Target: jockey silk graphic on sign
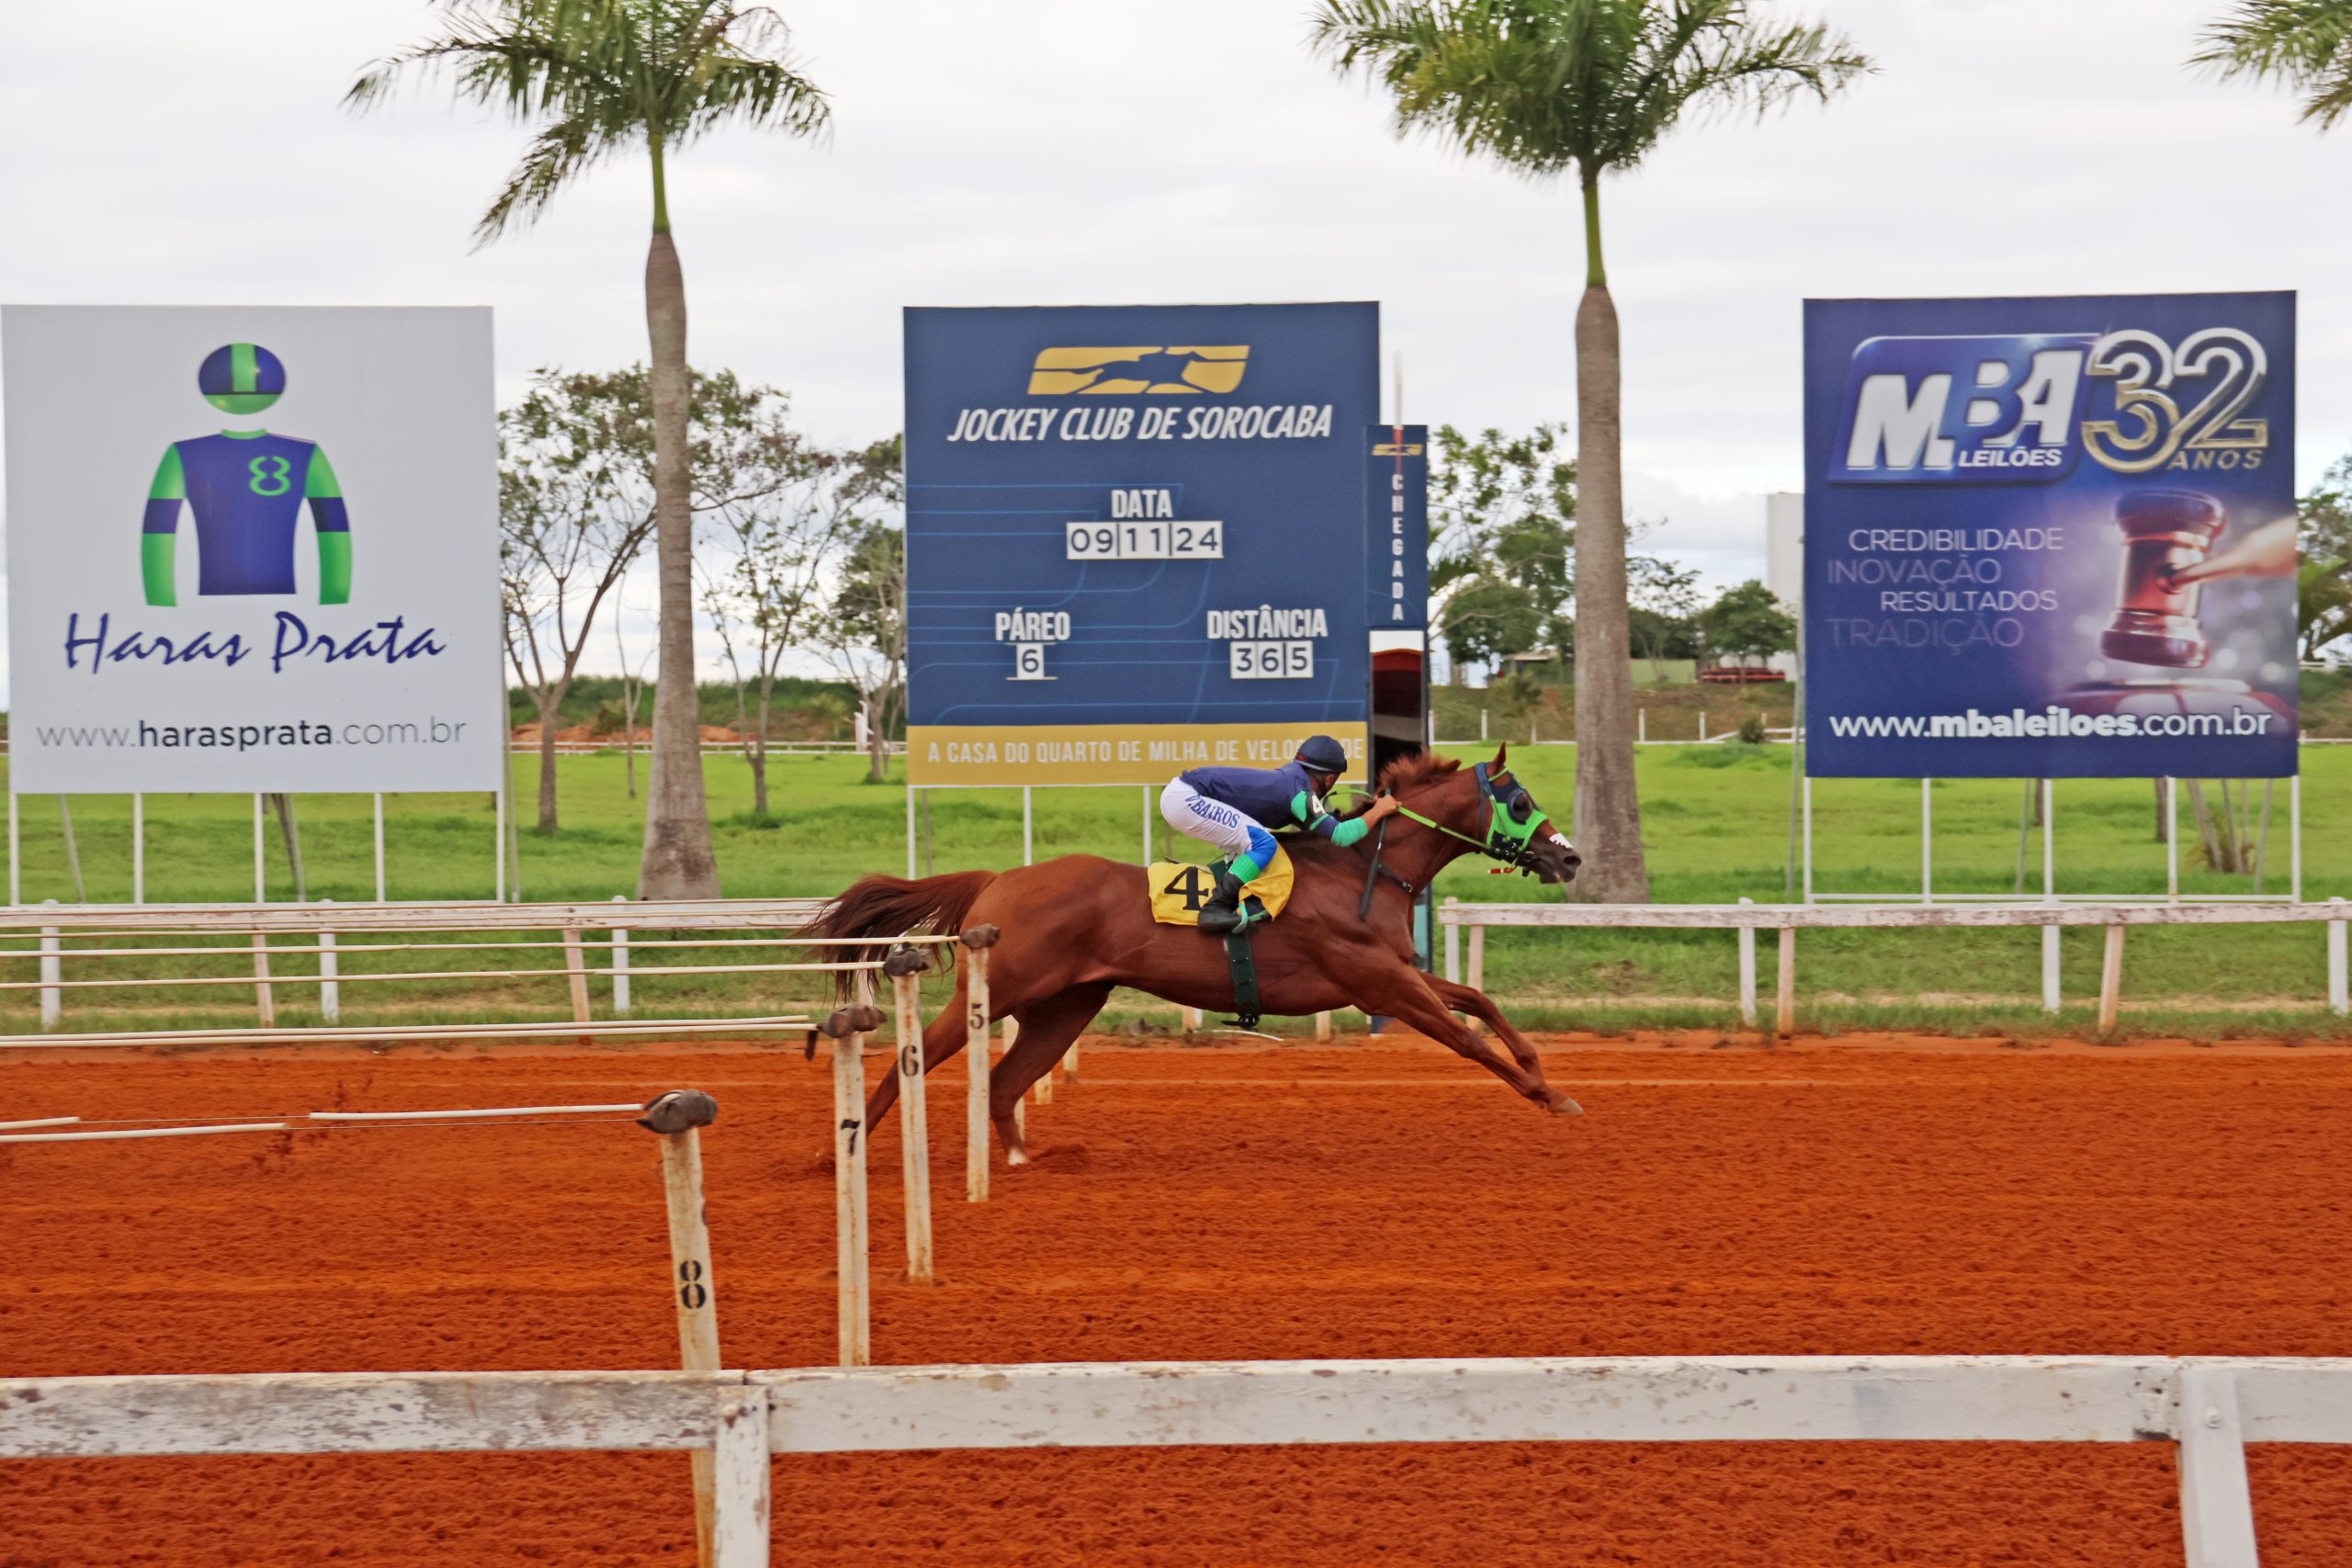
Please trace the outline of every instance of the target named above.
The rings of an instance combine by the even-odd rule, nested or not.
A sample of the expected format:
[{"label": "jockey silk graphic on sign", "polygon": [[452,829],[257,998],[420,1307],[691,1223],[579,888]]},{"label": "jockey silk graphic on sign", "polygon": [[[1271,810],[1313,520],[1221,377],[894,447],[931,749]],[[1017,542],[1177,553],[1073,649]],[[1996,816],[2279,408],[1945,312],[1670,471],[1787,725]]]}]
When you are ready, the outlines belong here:
[{"label": "jockey silk graphic on sign", "polygon": [[1817,776],[2285,776],[2296,772],[2297,682],[2294,494],[2294,295],[2265,294],[1807,302],[1805,322],[1805,657],[1808,772]]},{"label": "jockey silk graphic on sign", "polygon": [[499,632],[495,419],[487,310],[8,307],[0,323],[5,346],[12,786],[36,792],[489,790],[498,788],[504,746]]},{"label": "jockey silk graphic on sign", "polygon": [[[150,605],[174,605],[178,519],[183,501],[193,514],[201,568],[198,592],[203,595],[290,594],[295,591],[294,547],[300,509],[308,502],[319,539],[319,603],[336,605],[349,599],[352,564],[347,510],[334,471],[318,444],[254,429],[228,431],[174,443],[165,452],[149,490],[142,531],[142,575]],[[218,349],[205,360],[197,381],[207,400],[228,413],[258,414],[285,390],[285,369],[275,355],[254,344],[233,344]]]}]

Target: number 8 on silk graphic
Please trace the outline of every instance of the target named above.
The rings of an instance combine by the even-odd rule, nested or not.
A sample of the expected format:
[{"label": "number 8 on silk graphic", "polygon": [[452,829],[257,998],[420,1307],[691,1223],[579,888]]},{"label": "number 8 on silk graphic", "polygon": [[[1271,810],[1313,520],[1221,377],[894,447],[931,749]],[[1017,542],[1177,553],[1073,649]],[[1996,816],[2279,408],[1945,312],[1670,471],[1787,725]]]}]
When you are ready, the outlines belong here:
[{"label": "number 8 on silk graphic", "polygon": [[[283,595],[296,592],[295,547],[302,503],[308,501],[318,539],[320,603],[347,604],[351,590],[352,557],[347,510],[335,472],[319,444],[259,429],[225,429],[216,434],[175,442],[167,448],[151,483],[141,529],[141,566],[147,604],[158,606],[176,605],[176,549],[182,502],[195,519],[199,596]],[[198,389],[209,403],[233,417],[257,413],[272,405],[287,388],[286,367],[269,349],[246,342],[219,347],[204,360],[198,373]]]}]

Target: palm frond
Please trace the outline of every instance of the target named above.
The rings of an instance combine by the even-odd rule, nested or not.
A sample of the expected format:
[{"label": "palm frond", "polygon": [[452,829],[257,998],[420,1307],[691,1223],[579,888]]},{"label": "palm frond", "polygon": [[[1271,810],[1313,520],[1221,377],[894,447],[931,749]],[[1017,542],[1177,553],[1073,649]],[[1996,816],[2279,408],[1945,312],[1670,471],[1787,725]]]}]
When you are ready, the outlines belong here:
[{"label": "palm frond", "polygon": [[823,134],[830,123],[830,102],[786,51],[789,34],[782,17],[767,6],[737,7],[721,0],[437,0],[438,33],[364,70],[345,95],[345,107],[363,113],[387,101],[404,74],[447,82],[455,97],[541,129],[475,230],[478,245],[535,220],[573,178],[625,146],[644,142],[677,148],[731,120],[808,138]]},{"label": "palm frond", "polygon": [[1752,18],[1745,0],[1324,0],[1311,24],[1310,45],[1343,75],[1365,74],[1391,95],[1399,134],[1430,133],[1531,177],[1631,167],[1687,115],[1751,108],[1762,114],[1804,95],[1826,99],[1872,66],[1847,38],[1817,24],[1763,25]]},{"label": "palm frond", "polygon": [[2200,34],[2200,49],[2188,62],[2222,80],[2244,78],[2282,83],[2305,95],[2299,117],[2326,130],[2352,112],[2352,0],[2241,0],[2233,12]]}]

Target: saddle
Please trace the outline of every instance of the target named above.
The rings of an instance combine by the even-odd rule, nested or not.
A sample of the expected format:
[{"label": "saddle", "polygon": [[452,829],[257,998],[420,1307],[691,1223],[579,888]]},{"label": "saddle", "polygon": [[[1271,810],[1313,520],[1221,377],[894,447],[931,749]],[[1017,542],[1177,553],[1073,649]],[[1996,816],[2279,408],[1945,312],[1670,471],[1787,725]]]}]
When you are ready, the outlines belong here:
[{"label": "saddle", "polygon": [[[1224,938],[1235,994],[1238,1028],[1254,1031],[1262,1019],[1250,941],[1253,930],[1282,912],[1292,894],[1296,868],[1286,852],[1278,846],[1272,863],[1247,886],[1239,906],[1244,922]],[[1147,885],[1155,922],[1198,928],[1199,911],[1207,904],[1229,862],[1221,861],[1209,865],[1157,861],[1147,867]]]},{"label": "saddle", "polygon": [[[1197,928],[1200,912],[1216,890],[1217,876],[1230,866],[1228,861],[1202,864],[1161,861],[1150,863],[1147,869],[1147,886],[1155,922]],[[1247,886],[1240,905],[1245,931],[1280,915],[1289,900],[1295,882],[1295,865],[1285,850],[1278,847],[1272,863]]]}]

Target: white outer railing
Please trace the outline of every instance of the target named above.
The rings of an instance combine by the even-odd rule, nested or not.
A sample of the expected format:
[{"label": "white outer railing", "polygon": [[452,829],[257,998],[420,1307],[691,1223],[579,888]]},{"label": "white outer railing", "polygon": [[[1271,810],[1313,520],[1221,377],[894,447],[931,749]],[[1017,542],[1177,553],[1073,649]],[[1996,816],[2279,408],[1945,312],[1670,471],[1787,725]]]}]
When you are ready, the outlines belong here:
[{"label": "white outer railing", "polygon": [[[2051,1013],[2059,1010],[2058,931],[2064,927],[2099,927],[2106,932],[2098,1016],[2101,1032],[2114,1028],[2120,1002],[2125,931],[2132,926],[2281,924],[2326,926],[2327,1007],[2339,1015],[2352,1010],[2347,983],[2346,919],[2352,919],[2352,904],[2335,897],[2325,901],[2263,905],[2214,903],[1780,905],[1624,905],[1536,903],[1468,903],[1448,897],[1437,912],[1444,935],[1445,976],[1483,989],[1486,931],[1494,927],[1736,930],[1739,938],[1740,1017],[1751,1028],[1758,1021],[1755,942],[1758,930],[1778,931],[1775,1031],[1789,1033],[1795,1019],[1795,936],[1801,929],[2041,928],[2042,931],[2042,1007]],[[1462,971],[1461,931],[1469,931],[1468,976]]]},{"label": "white outer railing", "polygon": [[2187,1568],[2258,1568],[2245,1442],[2352,1443],[2352,1359],[1995,1357],[1731,1357],[1024,1365],[718,1372],[385,1373],[62,1378],[0,1381],[0,1458],[406,1451],[708,1450],[715,1477],[714,1561],[722,1568],[766,1568],[771,1454],[952,1449],[1521,1441],[1839,1441],[2172,1442],[2177,1445]]}]

